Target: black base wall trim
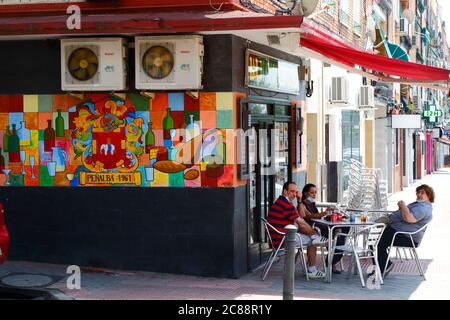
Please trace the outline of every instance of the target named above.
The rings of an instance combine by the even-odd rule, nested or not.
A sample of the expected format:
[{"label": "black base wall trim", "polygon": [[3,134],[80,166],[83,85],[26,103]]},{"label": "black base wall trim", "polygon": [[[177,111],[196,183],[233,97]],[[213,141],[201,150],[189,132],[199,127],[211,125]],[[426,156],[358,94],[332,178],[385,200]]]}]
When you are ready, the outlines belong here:
[{"label": "black base wall trim", "polygon": [[4,204],[6,221],[11,240],[9,260],[23,260],[71,265],[92,266],[128,270],[142,270],[207,276],[230,277],[238,277],[247,270],[245,257],[247,251],[245,213],[245,188],[171,188],[93,187],[89,188],[39,187],[11,187],[0,190],[0,201]]}]

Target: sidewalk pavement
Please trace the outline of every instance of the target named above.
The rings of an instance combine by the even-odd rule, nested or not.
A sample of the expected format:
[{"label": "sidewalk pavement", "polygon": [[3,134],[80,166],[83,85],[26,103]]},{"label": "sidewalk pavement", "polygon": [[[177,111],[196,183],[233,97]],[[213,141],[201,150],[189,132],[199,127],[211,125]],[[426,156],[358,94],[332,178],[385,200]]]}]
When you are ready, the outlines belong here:
[{"label": "sidewalk pavement", "polygon": [[[74,299],[118,299],[217,300],[275,300],[282,299],[284,259],[280,259],[274,265],[265,281],[261,281],[261,271],[249,273],[238,279],[224,279],[148,272],[105,270],[91,268],[81,269],[81,289],[68,289],[66,282],[68,275],[65,270],[69,266],[17,261],[9,261],[0,267],[0,279],[17,274],[33,274],[46,275],[50,281],[46,288],[59,290],[68,297]],[[396,209],[396,203],[400,200],[410,203],[415,200],[415,188],[424,182],[432,186],[436,193],[436,201],[433,207],[434,218],[426,233],[418,253],[426,273],[427,280],[423,281],[419,275],[413,260],[397,262],[393,270],[385,280],[385,284],[378,289],[362,288],[358,276],[353,276],[347,279],[345,274],[333,275],[333,282],[329,284],[319,280],[311,280],[307,282],[301,270],[296,271],[295,284],[295,299],[348,299],[352,300],[369,299],[450,299],[450,252],[449,248],[450,240],[450,169],[442,169],[389,198],[389,209]]]}]

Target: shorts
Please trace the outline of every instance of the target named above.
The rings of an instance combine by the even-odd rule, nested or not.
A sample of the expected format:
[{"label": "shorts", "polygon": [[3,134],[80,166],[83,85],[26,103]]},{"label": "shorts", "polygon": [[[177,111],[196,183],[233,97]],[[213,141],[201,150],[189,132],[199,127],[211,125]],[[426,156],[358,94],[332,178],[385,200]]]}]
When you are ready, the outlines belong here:
[{"label": "shorts", "polygon": [[[310,236],[304,234],[298,233],[296,233],[296,246],[300,247],[301,245],[306,246],[310,245],[312,241]],[[301,238],[301,243],[300,241]]]}]

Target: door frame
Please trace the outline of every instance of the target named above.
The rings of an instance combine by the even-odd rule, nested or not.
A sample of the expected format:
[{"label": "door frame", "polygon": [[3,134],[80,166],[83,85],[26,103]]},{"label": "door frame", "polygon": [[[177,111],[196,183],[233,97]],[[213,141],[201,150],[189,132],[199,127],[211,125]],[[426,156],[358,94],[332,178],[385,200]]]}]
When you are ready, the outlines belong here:
[{"label": "door frame", "polygon": [[[241,99],[240,106],[246,105],[250,119],[248,124],[251,128],[256,123],[267,123],[273,125],[277,122],[281,122],[288,123],[288,143],[289,147],[288,158],[288,180],[292,180],[292,158],[293,160],[292,140],[294,127],[291,120],[296,118],[292,113],[292,100],[279,99],[250,96],[246,99]],[[247,196],[246,201],[247,239],[247,248],[248,246],[247,260],[248,270],[253,271],[261,266],[267,258],[269,254],[268,250],[268,245],[265,241],[265,230],[261,228],[263,232],[259,241],[251,244],[249,242],[249,229],[251,221],[250,220],[250,176],[246,186]],[[270,110],[268,115],[250,114],[249,105],[253,103],[258,104],[268,104]],[[281,105],[287,107],[289,111],[289,115],[275,115],[275,105]],[[258,187],[260,190],[260,173],[257,173],[256,181],[257,187],[256,200],[258,204],[257,207],[260,211],[261,192],[258,192]],[[259,254],[259,263],[250,263],[256,260]],[[271,188],[275,189],[274,179]],[[248,158],[249,151],[246,147],[247,157]],[[257,152],[259,152],[259,144],[257,147]],[[255,170],[259,170],[259,164]],[[259,134],[257,140],[259,143]],[[259,216],[261,216],[261,212],[259,212]]]}]

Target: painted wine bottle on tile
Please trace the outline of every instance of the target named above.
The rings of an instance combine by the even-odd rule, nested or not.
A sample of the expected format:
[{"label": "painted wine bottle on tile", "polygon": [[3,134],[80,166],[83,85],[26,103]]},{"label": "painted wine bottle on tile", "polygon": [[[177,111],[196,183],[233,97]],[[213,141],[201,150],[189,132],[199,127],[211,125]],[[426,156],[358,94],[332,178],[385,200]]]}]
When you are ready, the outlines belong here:
[{"label": "painted wine bottle on tile", "polygon": [[2,153],[2,148],[0,148],[0,173],[4,168],[5,170],[5,159]]},{"label": "painted wine bottle on tile", "polygon": [[152,132],[151,122],[149,122],[148,125],[148,130],[145,136],[145,152],[149,154],[150,154],[150,149],[154,147],[155,145],[155,137],[153,131]]},{"label": "painted wine bottle on tile", "polygon": [[17,136],[16,124],[12,124],[12,132],[10,136],[9,137],[8,144],[9,158],[9,162],[20,162],[20,141],[18,135]]},{"label": "painted wine bottle on tile", "polygon": [[9,124],[7,127],[6,125],[6,130],[4,135],[3,138],[3,150],[4,152],[8,152],[9,150],[8,146],[9,142],[9,138],[11,134]]},{"label": "painted wine bottle on tile", "polygon": [[27,128],[26,127],[25,121],[20,121],[21,125],[17,132],[20,142],[20,146],[30,146],[31,142],[30,130]]},{"label": "painted wine bottle on tile", "polygon": [[55,120],[55,125],[56,137],[64,137],[64,119],[61,114],[61,109],[57,109],[57,112],[58,114]]},{"label": "painted wine bottle on tile", "polygon": [[226,144],[224,143],[224,139],[222,135],[219,135],[218,138],[218,142],[215,148],[215,155],[219,157],[220,157],[221,161],[222,161],[221,164],[226,164]]},{"label": "painted wine bottle on tile", "polygon": [[52,121],[50,118],[48,121],[47,119],[48,125],[49,126],[45,129],[44,134],[44,151],[47,152],[52,152],[53,149],[51,148],[55,147],[55,131],[52,127]]},{"label": "painted wine bottle on tile", "polygon": [[163,131],[164,147],[170,148],[171,147],[172,147],[171,133],[171,129],[174,129],[174,121],[170,114],[171,110],[170,108],[167,108],[167,113],[164,119],[163,120]]}]

